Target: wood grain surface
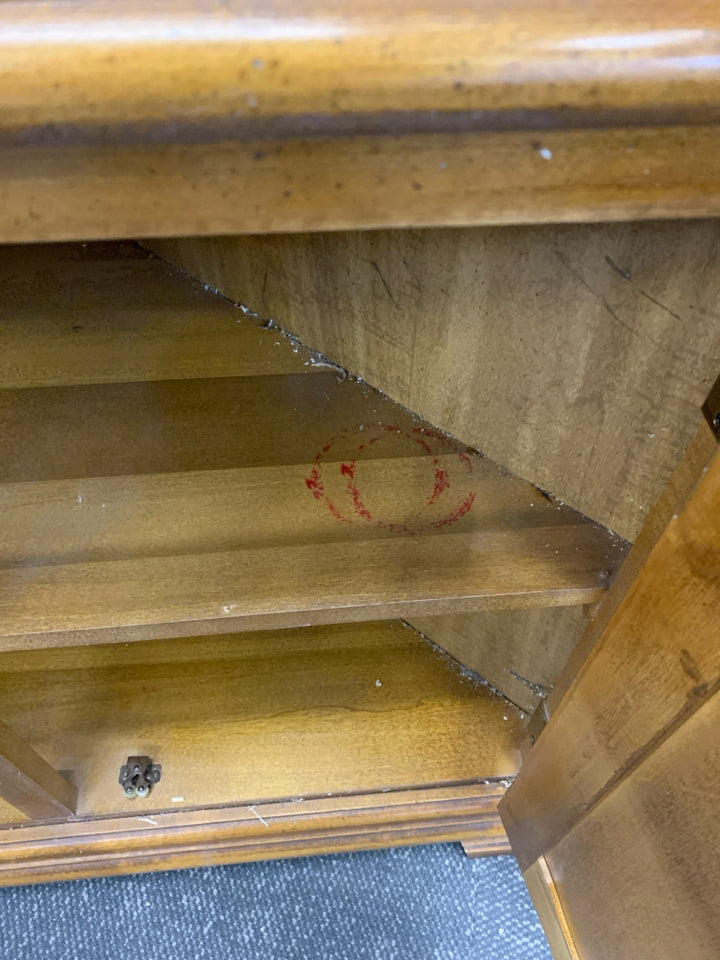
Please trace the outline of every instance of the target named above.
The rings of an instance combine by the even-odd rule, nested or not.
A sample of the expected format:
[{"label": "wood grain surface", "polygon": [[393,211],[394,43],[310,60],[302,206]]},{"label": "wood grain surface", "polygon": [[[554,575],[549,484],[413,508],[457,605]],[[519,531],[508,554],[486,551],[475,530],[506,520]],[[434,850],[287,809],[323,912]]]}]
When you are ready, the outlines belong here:
[{"label": "wood grain surface", "polygon": [[464,665],[480,674],[525,712],[531,713],[549,696],[575,648],[578,637],[587,625],[585,610],[579,606],[561,608],[538,608],[523,610],[486,610],[480,613],[451,613],[439,616],[410,618],[411,624]]},{"label": "wood grain surface", "polygon": [[202,238],[152,243],[154,250],[231,297],[272,318],[404,405],[633,541],[697,429],[697,413],[720,370],[720,231],[718,222],[668,223],[378,232],[272,237]]},{"label": "wood grain surface", "polygon": [[[521,774],[506,798],[501,811],[514,850],[524,868],[543,855],[635,769],[643,757],[655,750],[710,699],[720,684],[720,646],[718,642],[718,605],[720,601],[720,566],[717,561],[720,530],[720,458],[716,453],[684,509],[672,518],[568,690],[534,748],[525,759]],[[709,742],[702,742],[697,749],[708,751]]]},{"label": "wood grain surface", "polygon": [[423,843],[460,841],[470,838],[489,854],[506,841],[496,808],[505,788],[501,781],[460,786],[429,786],[419,789],[252,804],[234,805],[200,810],[155,812],[151,817],[125,816],[37,825],[0,831],[0,886],[178,868],[362,850]]},{"label": "wood grain surface", "polygon": [[404,0],[340,3],[333,0],[284,0],[269,9],[250,0],[227,3],[172,0],[147,6],[135,1],[56,4],[6,1],[1,28],[0,239],[10,241],[342,229],[368,227],[718,215],[720,210],[718,14],[708,0],[585,4],[577,0],[481,2],[452,7],[438,0],[416,7]]},{"label": "wood grain surface", "polygon": [[720,869],[716,852],[720,843],[717,814],[717,798],[720,785],[720,697],[716,694],[651,754],[581,822],[548,853],[547,860],[580,957],[584,960],[645,960],[685,956],[698,960],[714,960],[720,948]]},{"label": "wood grain surface", "polygon": [[[192,281],[122,246],[113,264],[111,247],[43,248],[34,269],[24,248],[15,248],[19,272],[12,274],[13,250],[4,253],[13,294],[3,338],[23,361],[6,366],[9,382],[0,391],[0,505],[4,533],[0,556],[0,649],[189,635],[493,608],[571,605],[598,600],[625,553],[624,542],[328,363]],[[238,338],[236,358],[248,374],[236,377],[216,359],[234,333]],[[45,343],[41,318],[57,306],[64,325]],[[39,340],[47,363],[38,387],[27,373]],[[160,329],[153,311],[166,287],[172,294]],[[87,366],[70,346],[87,329]],[[195,354],[192,339],[207,321],[208,342]],[[97,298],[89,269],[98,264]],[[297,370],[299,364],[318,367],[312,376]]]},{"label": "wood grain surface", "polygon": [[0,799],[33,820],[68,816],[75,812],[77,800],[77,789],[54,769],[5,723],[0,722]]},{"label": "wood grain surface", "polygon": [[[720,242],[717,222],[661,223],[359,233],[273,237],[200,238],[152,242],[152,249],[265,316],[270,316],[414,410],[631,539],[635,538],[699,425],[698,410],[720,368]],[[487,677],[522,707],[532,711],[540,697],[516,676],[550,689],[586,626],[579,610],[468,613],[413,623],[465,663]]]},{"label": "wood grain surface", "polygon": [[[69,772],[78,791],[78,817],[118,815],[153,817],[156,811],[377,791],[511,777],[517,772],[522,726],[518,709],[462,673],[458,666],[407,626],[394,622],[351,625],[110,646],[35,651],[0,655],[0,697],[6,722],[55,768]],[[118,782],[119,769],[130,755],[148,755],[163,767],[162,778],[146,800],[127,800]]]},{"label": "wood grain surface", "polygon": [[556,886],[545,858],[540,858],[523,872],[523,876],[546,934],[554,960],[585,960],[577,952]]},{"label": "wood grain surface", "polygon": [[239,377],[314,372],[322,368],[301,345],[295,351],[277,350],[275,331],[262,329],[224,298],[211,296],[201,283],[190,284],[181,272],[131,243],[0,246],[3,307],[0,323],[0,379],[3,389],[207,377]]}]

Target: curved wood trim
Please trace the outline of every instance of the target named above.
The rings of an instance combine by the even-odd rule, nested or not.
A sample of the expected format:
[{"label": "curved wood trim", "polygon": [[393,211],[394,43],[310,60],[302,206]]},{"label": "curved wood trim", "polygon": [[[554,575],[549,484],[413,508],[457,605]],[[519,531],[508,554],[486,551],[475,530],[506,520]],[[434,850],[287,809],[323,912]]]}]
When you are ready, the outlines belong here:
[{"label": "curved wood trim", "polygon": [[582,3],[577,0],[487,0],[453,8],[441,0],[416,8],[406,1],[279,0],[271,15],[251,0],[202,4],[190,0],[46,3],[5,2],[0,30],[0,242],[323,230],[356,228],[712,216],[720,214],[720,7],[704,0]]}]

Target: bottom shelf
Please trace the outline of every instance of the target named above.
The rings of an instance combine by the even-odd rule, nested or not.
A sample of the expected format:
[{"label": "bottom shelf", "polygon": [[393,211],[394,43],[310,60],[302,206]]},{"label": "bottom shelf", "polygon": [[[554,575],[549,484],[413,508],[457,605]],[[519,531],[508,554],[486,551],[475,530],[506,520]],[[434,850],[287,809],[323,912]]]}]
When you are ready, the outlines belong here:
[{"label": "bottom shelf", "polygon": [[[79,788],[78,815],[69,821],[28,823],[12,807],[0,805],[0,885],[433,841],[473,840],[495,853],[507,848],[496,810],[507,780],[517,772],[522,731],[520,711],[476,680],[404,623],[382,622],[116,645],[31,651],[0,655],[0,700],[3,720]],[[162,766],[162,778],[145,799],[126,799],[118,780],[120,768],[130,755],[147,755]]]}]

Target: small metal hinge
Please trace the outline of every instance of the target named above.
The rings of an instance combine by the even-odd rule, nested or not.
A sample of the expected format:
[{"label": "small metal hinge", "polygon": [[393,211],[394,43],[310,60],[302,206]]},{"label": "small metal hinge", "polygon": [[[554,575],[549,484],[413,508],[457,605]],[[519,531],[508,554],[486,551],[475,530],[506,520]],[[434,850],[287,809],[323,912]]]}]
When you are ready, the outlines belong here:
[{"label": "small metal hinge", "polygon": [[127,763],[120,768],[119,782],[126,797],[130,798],[139,797],[145,797],[149,795],[152,785],[158,783],[161,777],[162,767],[158,764],[153,764],[151,759],[146,756],[128,757]]}]

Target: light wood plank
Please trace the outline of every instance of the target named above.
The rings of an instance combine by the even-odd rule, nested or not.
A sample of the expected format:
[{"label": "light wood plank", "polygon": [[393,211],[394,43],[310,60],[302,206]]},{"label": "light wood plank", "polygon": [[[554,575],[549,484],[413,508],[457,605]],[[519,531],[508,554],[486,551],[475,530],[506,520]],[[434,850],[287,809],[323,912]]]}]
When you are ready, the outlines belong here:
[{"label": "light wood plank", "polygon": [[720,652],[717,611],[720,605],[720,567],[717,550],[720,541],[720,457],[716,453],[684,510],[674,516],[625,595],[537,743],[527,757],[520,776],[504,801],[502,815],[515,853],[525,867],[547,852],[635,766],[639,759],[663,741],[710,697],[720,684]]},{"label": "light wood plank", "polygon": [[[517,709],[467,678],[414,631],[396,622],[341,626],[106,647],[77,650],[69,648],[0,656],[0,694],[7,719],[22,737],[59,769],[71,770],[79,789],[78,816],[116,815],[143,816],[154,811],[372,791],[512,777],[517,769],[522,726]],[[119,768],[129,755],[146,755],[163,765],[162,778],[146,800],[127,800],[118,783]]]},{"label": "light wood plank", "polygon": [[[328,444],[337,460],[423,454],[414,428],[425,426],[409,413],[365,385],[352,381],[339,382],[336,372],[323,372],[310,377],[298,374],[106,384],[0,391],[0,479],[1,483],[221,469],[313,462]],[[358,450],[365,425],[381,430],[382,440]],[[381,424],[401,431],[395,440]],[[450,442],[449,449],[463,451],[464,446]]]},{"label": "light wood plank", "polygon": [[[3,527],[0,568],[180,555],[184,554],[384,539],[394,535],[443,534],[444,530],[455,532],[509,531],[581,524],[584,518],[544,497],[527,482],[504,474],[494,463],[478,456],[441,453],[449,445],[430,436],[426,442],[430,450],[434,444],[437,455],[364,460],[365,450],[360,451],[353,470],[367,515],[360,513],[348,487],[347,462],[332,459],[322,464],[323,500],[307,487],[315,476],[316,463],[224,470],[208,470],[0,484],[0,511]],[[394,433],[389,444],[369,446],[370,454],[392,456],[395,438],[402,449],[402,439]],[[440,496],[433,500],[438,473],[447,485]],[[615,563],[623,551],[608,537]],[[471,500],[470,508],[460,516],[460,509]]]},{"label": "light wood plank", "polygon": [[77,801],[77,788],[58,772],[6,724],[0,721],[0,799],[32,819],[44,819],[56,817],[67,817],[75,812]]},{"label": "light wood plank", "polygon": [[368,540],[138,559],[11,568],[0,572],[0,649],[138,639],[166,636],[405,617],[459,610],[582,604],[598,600],[606,586],[611,542],[603,529],[585,523],[514,531],[407,536]]},{"label": "light wood plank", "polygon": [[3,310],[0,319],[0,389],[115,382],[316,372],[309,351],[278,336],[275,330],[266,330],[231,303],[131,243],[121,244],[82,244],[0,247],[0,274],[2,278]]},{"label": "light wood plank", "polygon": [[650,755],[546,856],[574,939],[582,960],[654,960],[684,956],[699,960],[715,960],[720,949],[720,870],[717,853],[720,842],[716,802],[720,785],[720,699],[716,694]]}]

